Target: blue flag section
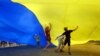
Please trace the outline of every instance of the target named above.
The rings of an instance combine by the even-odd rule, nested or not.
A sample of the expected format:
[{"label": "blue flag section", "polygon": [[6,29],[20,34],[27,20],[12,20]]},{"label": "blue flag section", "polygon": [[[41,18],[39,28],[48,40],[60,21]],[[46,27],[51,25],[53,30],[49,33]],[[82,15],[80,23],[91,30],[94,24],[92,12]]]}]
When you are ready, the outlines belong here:
[{"label": "blue flag section", "polygon": [[40,38],[40,44],[44,46],[45,45],[46,45],[45,33],[44,32],[43,28],[39,22],[37,18],[34,13],[29,10],[24,6],[18,3],[15,3],[10,0],[0,0],[0,41],[5,41],[14,42],[20,44],[35,45],[36,45],[36,41],[34,37],[36,35],[34,34],[39,34]]}]

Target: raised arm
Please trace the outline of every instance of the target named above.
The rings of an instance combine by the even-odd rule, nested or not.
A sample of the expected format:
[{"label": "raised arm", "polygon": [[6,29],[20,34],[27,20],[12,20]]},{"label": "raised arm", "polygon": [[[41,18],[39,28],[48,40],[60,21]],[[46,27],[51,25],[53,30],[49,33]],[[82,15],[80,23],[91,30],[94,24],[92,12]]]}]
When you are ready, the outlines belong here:
[{"label": "raised arm", "polygon": [[50,31],[52,27],[51,24],[52,23],[49,23]]},{"label": "raised arm", "polygon": [[75,29],[72,30],[74,31],[78,29],[78,25]]}]

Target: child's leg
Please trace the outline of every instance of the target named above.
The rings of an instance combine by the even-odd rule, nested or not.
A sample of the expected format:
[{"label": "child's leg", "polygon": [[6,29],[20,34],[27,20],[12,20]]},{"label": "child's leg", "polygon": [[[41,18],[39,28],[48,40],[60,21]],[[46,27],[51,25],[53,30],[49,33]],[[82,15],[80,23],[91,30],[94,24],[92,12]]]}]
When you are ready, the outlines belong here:
[{"label": "child's leg", "polygon": [[58,40],[58,46],[56,50],[54,51],[59,52],[60,51],[61,43],[62,45],[61,40]]},{"label": "child's leg", "polygon": [[50,42],[48,41],[47,40],[47,44],[45,48],[43,49],[45,50],[50,46]]},{"label": "child's leg", "polygon": [[71,55],[70,43],[70,39],[68,42],[68,53]]},{"label": "child's leg", "polygon": [[38,49],[40,46],[40,42],[38,40],[37,43]]},{"label": "child's leg", "polygon": [[62,41],[62,45],[60,49],[60,52],[63,52],[63,49],[64,47],[67,43],[66,39],[65,41]]},{"label": "child's leg", "polygon": [[70,52],[70,46],[68,46],[68,52]]},{"label": "child's leg", "polygon": [[58,46],[57,50],[59,51],[61,46],[61,40],[58,40]]},{"label": "child's leg", "polygon": [[68,52],[70,56],[71,54],[70,45],[69,47],[68,45]]}]

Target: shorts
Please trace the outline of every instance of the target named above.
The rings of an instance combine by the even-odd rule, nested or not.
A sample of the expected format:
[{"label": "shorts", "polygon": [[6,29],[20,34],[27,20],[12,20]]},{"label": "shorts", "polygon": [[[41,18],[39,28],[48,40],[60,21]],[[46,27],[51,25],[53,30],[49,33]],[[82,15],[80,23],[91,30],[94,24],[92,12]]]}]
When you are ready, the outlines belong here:
[{"label": "shorts", "polygon": [[65,39],[64,44],[65,46],[68,42],[68,46],[70,46],[70,39]]}]

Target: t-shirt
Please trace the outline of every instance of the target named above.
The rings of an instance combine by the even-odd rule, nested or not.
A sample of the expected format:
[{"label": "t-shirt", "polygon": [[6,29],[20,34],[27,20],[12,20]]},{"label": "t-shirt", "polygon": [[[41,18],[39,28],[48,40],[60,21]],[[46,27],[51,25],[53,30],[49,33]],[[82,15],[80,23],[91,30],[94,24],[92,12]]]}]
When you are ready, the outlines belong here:
[{"label": "t-shirt", "polygon": [[72,37],[70,35],[73,30],[67,30],[69,31],[65,31],[62,35],[65,35],[67,37],[64,39],[70,39]]},{"label": "t-shirt", "polygon": [[46,30],[45,28],[45,33],[47,38],[51,37],[50,36],[50,30]]}]

